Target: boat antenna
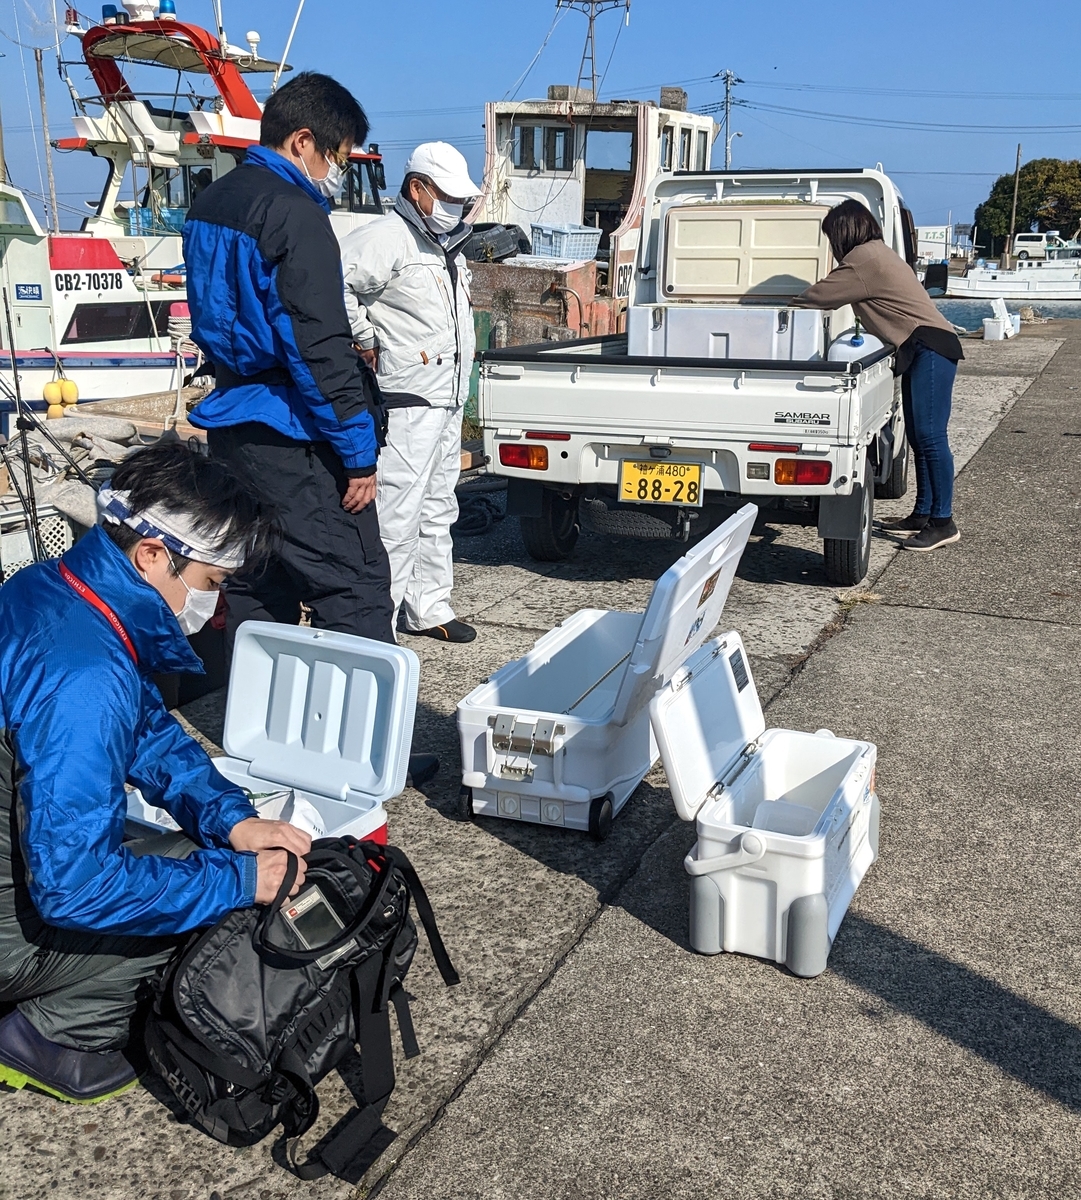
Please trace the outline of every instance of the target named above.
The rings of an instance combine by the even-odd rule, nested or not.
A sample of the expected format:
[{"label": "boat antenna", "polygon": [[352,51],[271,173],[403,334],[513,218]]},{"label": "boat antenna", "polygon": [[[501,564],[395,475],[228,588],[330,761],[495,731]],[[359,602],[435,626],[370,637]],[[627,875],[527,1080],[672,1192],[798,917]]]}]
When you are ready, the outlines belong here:
[{"label": "boat antenna", "polygon": [[223,24],[222,0],[213,0],[213,4],[217,31],[221,52],[224,58],[227,41]]},{"label": "boat antenna", "polygon": [[48,118],[43,63],[43,48],[35,48],[33,52],[35,60],[39,90],[44,144],[45,148],[50,207],[50,232],[59,232],[59,225],[56,190]]},{"label": "boat antenna", "polygon": [[588,18],[588,27],[575,90],[583,89],[583,85],[587,80],[594,103],[597,103],[598,80],[596,58],[595,27],[597,16],[604,11],[621,8],[625,9],[625,21],[629,24],[631,0],[557,0],[557,9],[573,9],[583,12]]},{"label": "boat antenna", "polygon": [[286,62],[305,2],[305,0],[299,0],[298,6],[295,15],[281,58],[274,75],[271,86],[271,93],[275,92],[281,75],[286,66]]}]

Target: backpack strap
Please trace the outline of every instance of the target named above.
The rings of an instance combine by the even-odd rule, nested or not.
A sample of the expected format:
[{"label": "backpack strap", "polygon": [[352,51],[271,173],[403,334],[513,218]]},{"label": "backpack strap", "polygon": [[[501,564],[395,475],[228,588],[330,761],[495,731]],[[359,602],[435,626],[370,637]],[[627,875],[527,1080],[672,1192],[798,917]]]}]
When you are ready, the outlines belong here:
[{"label": "backpack strap", "polygon": [[[301,1180],[315,1180],[330,1173],[356,1184],[368,1168],[396,1136],[382,1124],[382,1113],[394,1088],[394,1069],[388,1013],[375,1007],[381,964],[379,956],[372,956],[350,973],[356,1037],[360,1053],[360,1095],[356,1097],[357,1107],[340,1125],[335,1133],[304,1163],[295,1162],[295,1141],[288,1157],[293,1170]],[[295,1049],[291,1048],[279,1058],[278,1067],[295,1083],[305,1080],[314,1097],[310,1078]],[[296,1135],[305,1132],[312,1125],[310,1120]]]},{"label": "backpack strap", "polygon": [[416,871],[403,851],[393,846],[378,846],[379,850],[397,867],[405,879],[416,905],[418,915],[425,930],[436,964],[445,983],[449,986],[458,985],[460,978],[451,961],[437,926],[433,909]]}]

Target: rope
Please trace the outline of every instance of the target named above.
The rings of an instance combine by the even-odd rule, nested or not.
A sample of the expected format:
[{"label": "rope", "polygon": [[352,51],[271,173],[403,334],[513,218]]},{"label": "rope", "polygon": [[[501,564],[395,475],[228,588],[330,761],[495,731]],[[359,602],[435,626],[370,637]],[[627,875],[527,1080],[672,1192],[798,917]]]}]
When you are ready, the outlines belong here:
[{"label": "rope", "polygon": [[459,507],[459,518],[452,527],[452,534],[462,537],[477,537],[487,535],[496,524],[505,518],[504,503],[499,495],[506,492],[506,480],[479,479],[460,485],[456,491]]}]

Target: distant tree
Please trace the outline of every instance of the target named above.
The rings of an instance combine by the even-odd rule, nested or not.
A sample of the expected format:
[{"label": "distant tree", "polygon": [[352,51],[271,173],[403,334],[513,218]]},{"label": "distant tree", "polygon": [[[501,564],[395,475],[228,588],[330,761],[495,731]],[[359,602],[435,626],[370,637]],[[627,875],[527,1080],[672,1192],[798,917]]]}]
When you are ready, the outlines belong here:
[{"label": "distant tree", "polygon": [[[1066,160],[1042,158],[1023,164],[1019,176],[1016,231],[1026,231],[1034,224],[1042,231],[1058,229],[1066,239],[1074,236],[1081,224],[1081,160]],[[980,233],[1003,239],[1009,235],[1014,177],[1012,173],[998,177],[987,200],[976,209],[974,220]]]}]

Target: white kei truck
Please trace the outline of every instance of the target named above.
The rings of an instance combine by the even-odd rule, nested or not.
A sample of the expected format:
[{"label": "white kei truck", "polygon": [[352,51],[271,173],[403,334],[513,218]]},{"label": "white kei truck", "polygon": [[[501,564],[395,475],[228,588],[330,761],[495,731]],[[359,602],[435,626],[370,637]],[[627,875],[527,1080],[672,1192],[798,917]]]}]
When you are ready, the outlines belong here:
[{"label": "white kei truck", "polygon": [[825,576],[835,585],[854,586],[868,570],[874,498],[900,498],[907,489],[908,461],[899,380],[893,377],[894,349],[861,332],[850,306],[830,313],[792,307],[792,299],[835,266],[821,222],[830,208],[851,197],[864,203],[881,223],[886,243],[911,264],[915,261],[914,225],[894,183],[880,168],[682,172],[659,174],[645,191],[641,239],[630,288],[626,334],[485,350],[480,357],[478,411],[490,472],[508,478],[508,513],[519,515],[525,548],[534,559],[554,562],[571,556],[580,529],[629,537],[697,539],[746,502],[757,504],[762,523],[814,525],[823,541]]}]

